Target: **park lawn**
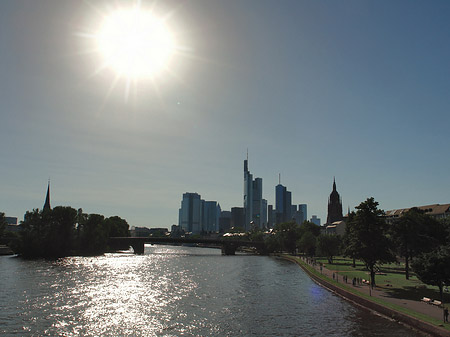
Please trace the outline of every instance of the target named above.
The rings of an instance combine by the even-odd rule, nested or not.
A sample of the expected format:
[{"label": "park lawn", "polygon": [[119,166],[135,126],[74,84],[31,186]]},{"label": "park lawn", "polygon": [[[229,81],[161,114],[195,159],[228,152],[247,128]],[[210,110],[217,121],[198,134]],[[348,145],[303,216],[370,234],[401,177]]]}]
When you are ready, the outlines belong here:
[{"label": "park lawn", "polygon": [[[379,298],[372,297],[360,292],[355,289],[344,283],[335,283],[335,285],[359,296],[387,307],[404,313],[421,320],[428,322],[437,326],[442,326],[442,321],[418,312],[411,310],[412,309],[402,307]],[[300,257],[290,256],[305,268],[309,270],[309,272],[315,275],[320,278],[329,282],[332,280],[327,277],[319,272],[309,265],[302,261]],[[446,325],[442,327],[447,330],[450,330],[450,326]],[[321,261],[321,258],[316,259],[317,262]]]},{"label": "park lawn", "polygon": [[[376,286],[384,290],[394,297],[415,300],[420,300],[424,297],[440,300],[439,290],[438,287],[423,284],[411,271],[409,280],[405,279],[404,264],[399,263],[381,264],[379,272],[375,277]],[[350,283],[353,277],[369,280],[370,276],[368,271],[363,263],[357,260],[355,269],[352,265],[352,259],[341,257],[334,258],[332,264],[328,263],[328,259],[318,257],[316,261],[324,264],[325,268],[334,271],[343,276],[346,275]],[[444,303],[450,303],[450,294],[444,292]]]}]

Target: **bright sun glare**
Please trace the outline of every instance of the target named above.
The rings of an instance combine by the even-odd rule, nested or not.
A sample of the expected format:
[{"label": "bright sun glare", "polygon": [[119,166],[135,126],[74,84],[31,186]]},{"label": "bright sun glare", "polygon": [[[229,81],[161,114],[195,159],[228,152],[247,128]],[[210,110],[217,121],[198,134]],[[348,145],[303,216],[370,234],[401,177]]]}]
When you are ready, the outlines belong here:
[{"label": "bright sun glare", "polygon": [[163,20],[158,18],[150,11],[141,9],[136,7],[131,9],[119,9],[111,13],[105,17],[96,36],[96,41],[98,49],[103,58],[103,67],[112,69],[118,76],[133,79],[153,78],[163,70],[167,69],[169,62],[175,51],[175,44],[174,37]]}]

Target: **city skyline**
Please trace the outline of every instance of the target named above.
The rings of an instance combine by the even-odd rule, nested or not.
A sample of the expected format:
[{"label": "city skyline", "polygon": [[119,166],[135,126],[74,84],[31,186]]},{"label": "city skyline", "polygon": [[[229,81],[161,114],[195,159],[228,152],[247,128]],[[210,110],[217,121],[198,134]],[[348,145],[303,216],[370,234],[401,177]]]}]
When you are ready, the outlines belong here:
[{"label": "city skyline", "polygon": [[[450,202],[450,184],[447,173],[450,163],[447,153],[450,98],[450,48],[448,41],[450,6],[448,1],[419,2],[415,1],[350,1],[345,3],[286,1],[282,6],[270,1],[140,1],[142,7],[152,7],[158,15],[164,16],[179,43],[179,52],[171,58],[169,71],[149,82],[141,79],[131,84],[118,79],[99,62],[99,55],[92,54],[85,33],[95,31],[100,24],[101,15],[108,7],[108,1],[88,2],[43,0],[34,2],[5,0],[0,3],[0,72],[2,76],[0,95],[2,120],[0,138],[2,161],[0,211],[21,220],[26,211],[43,206],[49,176],[51,180],[51,204],[81,208],[84,212],[123,217],[133,226],[166,227],[177,224],[180,195],[188,191],[199,193],[206,200],[217,200],[225,211],[242,204],[242,161],[248,148],[252,172],[264,180],[263,199],[275,206],[275,190],[279,173],[298,203],[308,204],[308,218],[314,214],[324,222],[327,217],[327,201],[335,175],[344,213],[372,195],[384,210]],[[118,1],[114,6],[125,6],[132,2]]]}]

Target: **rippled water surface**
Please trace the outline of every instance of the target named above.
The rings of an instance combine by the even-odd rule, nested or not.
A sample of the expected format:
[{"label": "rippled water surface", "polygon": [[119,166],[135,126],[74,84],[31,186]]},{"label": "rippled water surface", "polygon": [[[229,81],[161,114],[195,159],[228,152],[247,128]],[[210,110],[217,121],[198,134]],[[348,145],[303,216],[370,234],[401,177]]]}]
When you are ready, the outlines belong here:
[{"label": "rippled water surface", "polygon": [[0,335],[16,336],[420,336],[407,328],[386,319],[365,311],[350,304],[312,282],[296,264],[269,257],[241,255],[235,256],[220,256],[220,250],[203,248],[160,246],[146,246],[145,256],[137,256],[130,254],[109,254],[99,257],[75,257],[52,261],[28,261],[12,257],[0,257]]}]

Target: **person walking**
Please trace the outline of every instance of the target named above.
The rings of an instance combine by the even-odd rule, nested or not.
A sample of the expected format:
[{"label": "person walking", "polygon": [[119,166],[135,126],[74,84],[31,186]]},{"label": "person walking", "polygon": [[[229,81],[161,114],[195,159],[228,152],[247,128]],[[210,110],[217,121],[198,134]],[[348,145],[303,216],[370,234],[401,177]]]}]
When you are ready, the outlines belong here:
[{"label": "person walking", "polygon": [[444,310],[444,322],[445,322],[449,323],[448,322],[449,311],[447,307],[445,307]]}]

